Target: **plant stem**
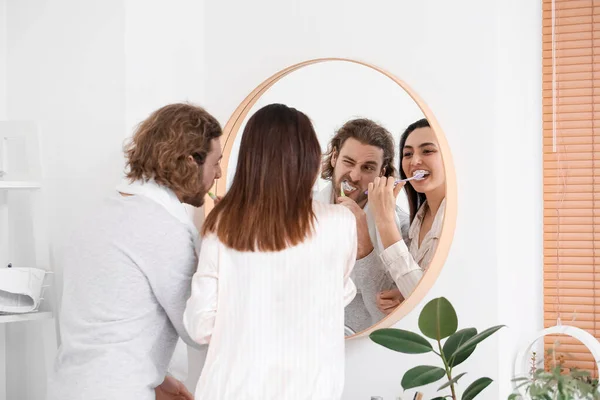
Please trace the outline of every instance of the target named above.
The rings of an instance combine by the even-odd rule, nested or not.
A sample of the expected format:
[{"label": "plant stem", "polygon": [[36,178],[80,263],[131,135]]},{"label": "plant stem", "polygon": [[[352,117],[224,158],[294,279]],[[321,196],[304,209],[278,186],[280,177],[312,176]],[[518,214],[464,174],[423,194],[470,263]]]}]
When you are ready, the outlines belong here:
[{"label": "plant stem", "polygon": [[[438,341],[438,346],[440,353],[444,366],[448,380],[452,382],[451,370],[445,357],[441,343],[441,342],[438,338],[437,343]],[[454,384],[455,383],[451,383],[450,388],[453,400],[457,400]]]}]

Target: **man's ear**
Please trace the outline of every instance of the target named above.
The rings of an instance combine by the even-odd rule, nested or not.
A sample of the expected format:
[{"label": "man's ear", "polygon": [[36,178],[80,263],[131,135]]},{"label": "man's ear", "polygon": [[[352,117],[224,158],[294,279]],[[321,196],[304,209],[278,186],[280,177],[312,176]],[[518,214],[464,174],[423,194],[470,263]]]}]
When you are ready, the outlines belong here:
[{"label": "man's ear", "polygon": [[198,165],[196,161],[192,155],[188,155],[186,159],[187,162],[190,167],[193,165]]},{"label": "man's ear", "polygon": [[337,150],[335,147],[332,151],[332,154],[330,162],[332,168],[335,168],[335,166],[337,159],[338,155]]},{"label": "man's ear", "polygon": [[206,158],[206,154],[195,153],[192,155],[188,155],[187,158],[186,158],[188,162],[195,164],[201,168],[204,164]]},{"label": "man's ear", "polygon": [[380,177],[385,175],[386,171],[386,167],[384,167],[381,169],[380,176]]}]

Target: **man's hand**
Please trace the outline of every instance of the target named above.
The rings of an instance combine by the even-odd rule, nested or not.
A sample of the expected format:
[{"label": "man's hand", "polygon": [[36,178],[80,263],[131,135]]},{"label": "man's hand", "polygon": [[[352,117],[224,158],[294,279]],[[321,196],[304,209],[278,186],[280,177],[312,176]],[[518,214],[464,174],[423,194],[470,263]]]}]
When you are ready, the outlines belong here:
[{"label": "man's hand", "polygon": [[155,392],[156,400],[194,400],[193,396],[187,389],[183,383],[171,376],[167,375],[164,380],[162,384],[155,388]]},{"label": "man's hand", "polygon": [[357,237],[358,241],[357,248],[357,259],[361,259],[367,256],[373,251],[373,246],[369,234],[366,213],[358,205],[355,201],[347,197],[338,197],[337,202],[350,210],[355,216],[357,224]]},{"label": "man's hand", "polygon": [[222,197],[223,196],[219,196],[215,195],[212,191],[208,191],[210,192],[207,192],[208,196],[213,200],[215,206],[221,201]]},{"label": "man's hand", "polygon": [[377,295],[376,304],[379,310],[385,314],[389,314],[397,308],[404,299],[399,290],[397,288],[391,290],[379,292]]}]

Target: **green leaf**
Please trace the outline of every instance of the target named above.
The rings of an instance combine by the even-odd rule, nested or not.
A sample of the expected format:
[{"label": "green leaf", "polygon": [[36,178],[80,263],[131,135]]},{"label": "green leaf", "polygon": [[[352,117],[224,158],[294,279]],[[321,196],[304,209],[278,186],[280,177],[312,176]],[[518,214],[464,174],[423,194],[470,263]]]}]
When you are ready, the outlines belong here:
[{"label": "green leaf", "polygon": [[466,372],[465,372],[456,376],[451,380],[445,383],[437,389],[439,391],[448,387],[452,384],[456,383],[462,376],[466,375]]},{"label": "green leaf", "polygon": [[492,383],[492,379],[485,377],[478,379],[471,384],[465,391],[462,396],[462,400],[471,400],[475,398],[479,393]]},{"label": "green leaf", "polygon": [[458,325],[457,315],[451,303],[445,297],[441,297],[432,300],[424,306],[419,317],[419,328],[424,335],[432,339],[440,340],[449,336],[456,332]]},{"label": "green leaf", "polygon": [[525,381],[527,382],[523,382],[517,385],[516,385],[515,389],[517,389],[526,388],[526,389],[531,387],[532,385],[530,381]]},{"label": "green leaf", "polygon": [[451,357],[457,358],[459,354],[469,350],[470,349],[476,347],[476,345],[484,340],[500,329],[506,325],[498,325],[500,326],[495,326],[484,331],[480,333],[469,339],[458,347],[452,355]]},{"label": "green leaf", "polygon": [[458,347],[468,340],[475,336],[478,331],[474,328],[467,328],[458,331],[451,335],[446,341],[443,347],[443,353],[447,361],[450,368],[452,368],[466,360],[473,352],[475,350],[475,346],[464,351],[452,357]]},{"label": "green leaf", "polygon": [[375,331],[370,334],[370,339],[375,342],[389,349],[399,352],[409,354],[416,354],[427,353],[434,350],[428,340],[417,334],[409,331],[398,329],[388,328],[390,329],[380,329]]},{"label": "green leaf", "polygon": [[403,376],[401,384],[404,389],[409,389],[429,384],[437,381],[445,376],[445,370],[441,368],[433,366],[418,366],[407,371]]}]

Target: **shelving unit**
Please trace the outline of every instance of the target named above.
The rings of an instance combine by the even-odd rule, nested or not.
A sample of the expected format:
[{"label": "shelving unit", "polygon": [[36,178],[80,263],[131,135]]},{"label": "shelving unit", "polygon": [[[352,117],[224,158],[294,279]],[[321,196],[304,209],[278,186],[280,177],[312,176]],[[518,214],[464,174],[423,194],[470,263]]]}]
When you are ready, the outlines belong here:
[{"label": "shelving unit", "polygon": [[[13,267],[33,267],[52,272],[49,260],[49,244],[45,208],[38,129],[36,124],[29,121],[0,121],[0,268],[6,268],[9,262],[13,263]],[[19,314],[0,314],[0,400],[6,400],[7,381],[6,383],[7,359],[6,332],[10,324],[19,323],[30,323],[42,336],[44,346],[43,355],[47,372],[51,368],[57,349],[54,291],[52,274],[47,274],[45,284],[50,286],[45,292],[38,311]],[[20,242],[22,234],[14,235],[14,228],[22,223],[23,218],[28,216],[31,229],[25,232],[31,233],[24,244]],[[23,259],[20,252],[31,249],[35,251],[25,251],[28,257],[27,265],[18,265],[22,262],[14,263],[14,258]],[[13,208],[18,208],[21,212],[18,216]],[[28,205],[28,210],[22,211]]]},{"label": "shelving unit", "polygon": [[20,314],[0,314],[0,324],[10,323],[15,322],[33,321],[40,320],[53,319],[54,317],[52,312],[46,311],[44,312],[40,311],[28,313]]}]

